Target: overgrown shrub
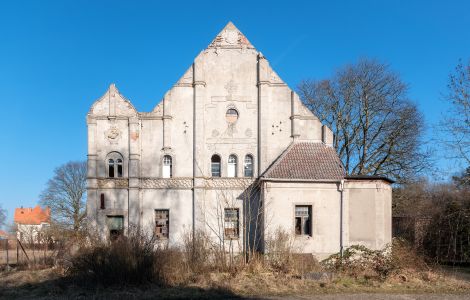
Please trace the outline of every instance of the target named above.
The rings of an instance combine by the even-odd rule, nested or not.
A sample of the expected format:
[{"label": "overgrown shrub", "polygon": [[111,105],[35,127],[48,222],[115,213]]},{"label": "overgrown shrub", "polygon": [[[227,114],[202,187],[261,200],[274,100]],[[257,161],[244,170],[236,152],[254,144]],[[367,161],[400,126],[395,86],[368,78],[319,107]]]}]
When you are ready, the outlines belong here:
[{"label": "overgrown shrub", "polygon": [[293,263],[294,245],[294,241],[291,234],[281,229],[277,229],[272,236],[269,237],[266,242],[267,257],[267,261],[272,269],[276,272],[289,273],[292,269]]},{"label": "overgrown shrub", "polygon": [[105,286],[114,285],[141,284],[150,282],[165,285],[174,284],[185,279],[180,274],[185,274],[184,269],[183,258],[180,252],[160,245],[158,244],[153,236],[147,236],[138,231],[132,231],[125,237],[123,236],[112,242],[95,242],[88,246],[81,249],[78,254],[73,257],[71,261],[72,264],[69,273],[84,282],[100,284]]}]

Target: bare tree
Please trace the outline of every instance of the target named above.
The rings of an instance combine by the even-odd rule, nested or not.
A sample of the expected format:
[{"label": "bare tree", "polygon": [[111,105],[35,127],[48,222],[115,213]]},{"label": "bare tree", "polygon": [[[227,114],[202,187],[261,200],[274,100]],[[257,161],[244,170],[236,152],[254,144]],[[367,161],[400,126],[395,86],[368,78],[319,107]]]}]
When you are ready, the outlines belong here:
[{"label": "bare tree", "polygon": [[443,134],[442,141],[449,150],[450,158],[456,158],[465,162],[467,166],[470,166],[470,58],[465,66],[461,61],[449,77],[448,90],[444,98],[451,106],[444,116],[440,124],[439,128]]},{"label": "bare tree", "polygon": [[54,221],[65,229],[73,230],[73,232],[77,232],[83,228],[86,214],[85,210],[86,184],[87,166],[86,162],[69,162],[55,169],[53,178],[48,181],[46,189],[40,194],[41,204],[51,207],[51,216]]},{"label": "bare tree", "polygon": [[424,128],[423,118],[416,105],[408,99],[408,87],[388,66],[373,60],[366,59],[352,65],[348,65],[339,70],[332,78],[319,81],[311,80],[305,80],[299,84],[298,91],[301,98],[306,105],[320,120],[331,128],[334,134],[334,144],[344,165],[348,175],[385,175],[394,178],[399,181],[404,181],[427,167],[428,155],[422,151],[422,136]]},{"label": "bare tree", "polygon": [[1,204],[0,207],[0,228],[5,225],[6,225],[6,210],[1,207]]}]

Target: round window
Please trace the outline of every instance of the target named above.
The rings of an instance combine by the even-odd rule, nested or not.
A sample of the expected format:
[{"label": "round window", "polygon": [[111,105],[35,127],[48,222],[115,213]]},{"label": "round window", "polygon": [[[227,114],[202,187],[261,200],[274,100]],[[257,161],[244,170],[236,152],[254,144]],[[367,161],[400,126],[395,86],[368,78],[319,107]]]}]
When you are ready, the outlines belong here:
[{"label": "round window", "polygon": [[232,124],[236,122],[239,116],[238,111],[235,109],[231,108],[227,110],[226,114],[226,118],[227,122]]}]

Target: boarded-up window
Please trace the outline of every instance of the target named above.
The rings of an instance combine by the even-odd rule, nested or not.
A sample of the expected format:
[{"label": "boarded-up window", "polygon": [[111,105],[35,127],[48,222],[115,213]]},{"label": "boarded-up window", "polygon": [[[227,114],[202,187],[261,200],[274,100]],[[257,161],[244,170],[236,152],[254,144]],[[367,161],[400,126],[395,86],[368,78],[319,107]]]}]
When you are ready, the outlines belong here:
[{"label": "boarded-up window", "polygon": [[156,238],[161,239],[167,239],[169,236],[169,210],[167,209],[157,209],[159,210],[155,210],[155,234]]},{"label": "boarded-up window", "polygon": [[119,236],[123,235],[124,227],[124,217],[122,216],[108,216],[107,219],[107,224],[110,236],[110,239],[113,240],[117,239]]},{"label": "boarded-up window", "polygon": [[309,205],[296,205],[295,208],[295,231],[296,235],[307,235],[312,236],[311,219],[312,207]]},{"label": "boarded-up window", "polygon": [[105,195],[102,193],[101,192],[100,199],[100,209],[105,209]]},{"label": "boarded-up window", "polygon": [[236,177],[237,175],[237,157],[233,154],[229,156],[228,162],[227,173],[227,177]]},{"label": "boarded-up window", "polygon": [[224,229],[225,237],[231,239],[237,239],[239,236],[239,209],[237,208],[225,208],[224,213]]}]

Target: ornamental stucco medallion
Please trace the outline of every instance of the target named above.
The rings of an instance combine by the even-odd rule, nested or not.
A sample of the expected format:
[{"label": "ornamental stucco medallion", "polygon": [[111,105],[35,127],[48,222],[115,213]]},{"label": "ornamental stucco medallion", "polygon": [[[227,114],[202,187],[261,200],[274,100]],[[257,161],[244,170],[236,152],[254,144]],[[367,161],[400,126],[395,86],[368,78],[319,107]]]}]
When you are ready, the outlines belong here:
[{"label": "ornamental stucco medallion", "polygon": [[225,40],[228,44],[234,44],[238,42],[238,37],[239,39],[238,33],[237,31],[231,30],[226,30],[223,36]]},{"label": "ornamental stucco medallion", "polygon": [[107,138],[110,143],[117,143],[121,135],[121,133],[119,129],[116,127],[114,126],[110,128],[105,132],[106,139]]}]

